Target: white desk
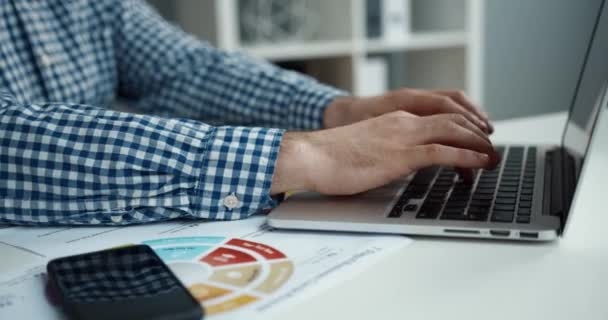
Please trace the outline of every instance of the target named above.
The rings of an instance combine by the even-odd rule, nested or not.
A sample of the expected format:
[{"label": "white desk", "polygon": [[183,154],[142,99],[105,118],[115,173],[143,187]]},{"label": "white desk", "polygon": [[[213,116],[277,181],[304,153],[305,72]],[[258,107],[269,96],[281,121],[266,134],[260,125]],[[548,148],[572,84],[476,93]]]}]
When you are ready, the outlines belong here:
[{"label": "white desk", "polygon": [[[608,112],[604,112],[591,151],[591,156],[587,158],[587,166],[569,222],[569,229],[564,238],[552,243],[530,244],[473,240],[438,239],[415,237],[415,243],[380,262],[368,271],[337,287],[331,289],[316,297],[280,314],[277,319],[378,319],[507,319],[512,320],[535,319],[586,319],[608,319],[608,214],[607,210],[608,186],[605,182],[608,177]],[[555,114],[546,116],[498,123],[494,141],[504,142],[559,143],[566,114]]]}]

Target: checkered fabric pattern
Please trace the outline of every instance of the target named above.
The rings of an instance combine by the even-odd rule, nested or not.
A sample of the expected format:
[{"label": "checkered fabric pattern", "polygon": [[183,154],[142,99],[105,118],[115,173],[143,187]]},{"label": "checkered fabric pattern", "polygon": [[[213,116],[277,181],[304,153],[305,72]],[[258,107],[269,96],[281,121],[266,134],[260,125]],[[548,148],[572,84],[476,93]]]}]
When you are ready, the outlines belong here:
[{"label": "checkered fabric pattern", "polygon": [[126,300],[141,297],[160,296],[175,290],[181,287],[177,279],[171,274],[166,271],[156,258],[140,247],[133,247],[120,251],[101,253],[93,253],[66,259],[54,264],[58,285],[66,290],[65,294],[67,299],[74,302],[93,302]]},{"label": "checkered fabric pattern", "polygon": [[[316,129],[321,127],[323,109],[337,96],[345,93],[319,83],[308,77],[281,69],[242,54],[222,51],[192,37],[164,21],[144,3],[136,0],[73,1],[51,0],[2,0],[0,4],[0,222],[15,224],[127,224],[181,218],[232,219],[243,218],[276,204],[270,196],[269,190],[281,139],[285,129]],[[123,113],[107,109],[119,95],[144,114]],[[224,206],[223,199],[232,193],[241,205],[233,209]]]}]

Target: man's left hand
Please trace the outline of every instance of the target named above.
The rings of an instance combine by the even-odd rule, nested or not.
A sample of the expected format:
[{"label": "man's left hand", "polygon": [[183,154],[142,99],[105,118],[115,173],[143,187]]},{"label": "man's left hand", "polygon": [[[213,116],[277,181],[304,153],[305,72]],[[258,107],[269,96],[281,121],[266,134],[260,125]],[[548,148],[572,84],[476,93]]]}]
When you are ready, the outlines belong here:
[{"label": "man's left hand", "polygon": [[451,113],[463,115],[487,134],[491,134],[494,129],[485,113],[468,98],[462,91],[454,90],[422,90],[405,88],[399,90],[391,91],[382,95],[367,97],[340,97],[335,99],[326,109],[324,113],[324,128],[332,128],[350,124],[399,110],[405,111],[420,116],[428,116],[438,114]]}]

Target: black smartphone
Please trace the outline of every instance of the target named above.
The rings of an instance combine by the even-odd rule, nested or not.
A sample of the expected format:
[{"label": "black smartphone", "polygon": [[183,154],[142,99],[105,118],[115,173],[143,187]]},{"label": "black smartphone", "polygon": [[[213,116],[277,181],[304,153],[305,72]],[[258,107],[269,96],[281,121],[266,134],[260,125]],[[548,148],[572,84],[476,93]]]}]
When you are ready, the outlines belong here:
[{"label": "black smartphone", "polygon": [[59,258],[50,261],[47,265],[49,288],[57,297],[69,319],[85,319],[89,320],[106,319],[144,319],[148,320],[159,319],[201,320],[204,314],[202,305],[193,298],[188,291],[151,248],[145,245],[130,246]]}]

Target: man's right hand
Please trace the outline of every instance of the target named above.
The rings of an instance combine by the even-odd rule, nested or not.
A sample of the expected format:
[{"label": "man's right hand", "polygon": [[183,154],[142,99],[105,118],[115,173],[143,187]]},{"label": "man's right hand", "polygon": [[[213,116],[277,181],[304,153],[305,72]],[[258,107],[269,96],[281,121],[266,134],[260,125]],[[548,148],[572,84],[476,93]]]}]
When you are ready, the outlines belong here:
[{"label": "man's right hand", "polygon": [[488,168],[494,167],[500,160],[487,135],[463,115],[457,114],[443,114],[421,117],[402,111],[397,111],[349,125],[326,130],[311,132],[287,132],[283,138],[272,182],[271,193],[275,194],[288,191],[301,190],[315,191],[323,194],[342,195],[354,194],[382,186],[422,168],[433,165],[447,166],[465,169]]}]

